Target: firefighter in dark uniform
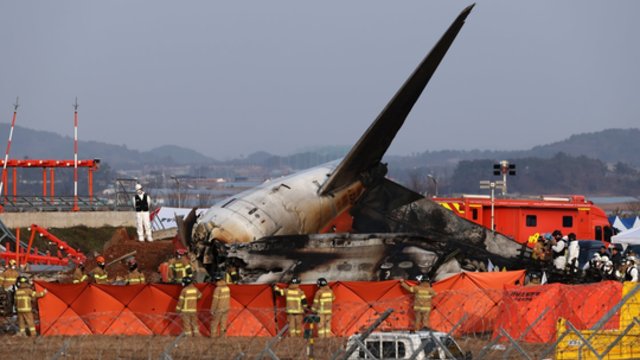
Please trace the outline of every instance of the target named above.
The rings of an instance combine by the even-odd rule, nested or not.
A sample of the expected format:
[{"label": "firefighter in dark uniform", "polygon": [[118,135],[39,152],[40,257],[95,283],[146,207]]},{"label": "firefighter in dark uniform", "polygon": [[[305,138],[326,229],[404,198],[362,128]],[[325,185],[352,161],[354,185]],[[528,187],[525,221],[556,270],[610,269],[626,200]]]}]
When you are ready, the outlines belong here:
[{"label": "firefighter in dark uniform", "polygon": [[408,285],[404,280],[401,280],[401,286],[407,291],[414,294],[414,301],[415,323],[414,328],[416,331],[424,328],[429,328],[429,317],[432,306],[432,298],[437,294],[431,287],[428,281],[423,281],[423,275],[418,275],[414,278],[418,285],[412,286]]},{"label": "firefighter in dark uniform", "polygon": [[295,337],[301,337],[303,334],[303,327],[304,309],[307,305],[307,301],[306,296],[300,287],[299,288],[300,281],[298,277],[293,277],[290,282],[288,288],[281,288],[274,284],[274,290],[276,294],[285,297],[286,305],[285,309],[289,326],[289,335]]},{"label": "firefighter in dark uniform", "polygon": [[317,281],[317,286],[319,287],[314,296],[312,307],[312,310],[319,316],[318,331],[318,336],[321,338],[331,336],[331,328],[332,306],[335,300],[335,296],[326,279],[320,277]]}]

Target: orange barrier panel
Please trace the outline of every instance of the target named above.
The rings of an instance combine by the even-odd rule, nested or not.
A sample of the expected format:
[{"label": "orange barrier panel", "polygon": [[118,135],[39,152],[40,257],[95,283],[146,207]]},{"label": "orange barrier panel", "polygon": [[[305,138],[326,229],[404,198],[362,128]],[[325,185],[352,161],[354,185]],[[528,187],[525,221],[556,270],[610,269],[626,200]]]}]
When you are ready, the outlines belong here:
[{"label": "orange barrier panel", "polygon": [[[529,342],[549,342],[555,334],[555,321],[560,316],[567,318],[578,327],[590,327],[621,298],[621,285],[615,281],[588,285],[572,286],[556,284],[533,287],[513,287],[514,282],[522,280],[523,272],[501,273],[464,273],[435,284],[438,294],[434,299],[430,322],[433,329],[449,332],[459,322],[458,334],[485,332],[497,333],[497,329],[503,328],[513,336],[518,338],[542,313],[546,314],[536,324],[535,329],[522,338]],[[76,284],[35,283],[38,290],[47,289],[49,293],[39,300],[41,335],[87,335],[92,334],[123,335],[179,335],[182,330],[182,320],[175,310],[181,287],[177,285],[156,284],[124,286]],[[335,336],[349,336],[362,330],[389,307],[395,311],[380,325],[379,330],[410,329],[413,323],[412,296],[403,290],[397,280],[378,282],[338,282],[330,284],[335,294],[332,331]],[[228,319],[227,333],[231,336],[273,336],[286,322],[285,299],[275,296],[269,285],[231,285],[231,308]],[[198,304],[200,333],[209,336],[211,296],[214,288],[213,284],[197,284],[203,295]],[[315,285],[301,285],[310,306],[316,289]],[[617,317],[607,324],[607,328],[617,328]]]},{"label": "orange barrier panel", "polygon": [[[513,337],[532,343],[545,343],[553,341],[556,333],[556,322],[559,317],[568,318],[579,329],[586,329],[592,326],[621,300],[622,284],[614,280],[586,285],[570,285],[556,284],[528,287],[506,290],[499,308],[499,315],[494,328],[494,336],[499,335],[499,329],[502,328]],[[605,329],[617,329],[619,325],[619,316],[615,316],[605,324]],[[531,326],[535,321],[535,326]]]},{"label": "orange barrier panel", "polygon": [[435,283],[433,287],[438,294],[433,301],[433,308],[430,318],[430,326],[439,331],[448,332],[459,323],[461,324],[454,333],[458,335],[472,333],[492,332],[498,313],[498,306],[503,297],[503,288],[524,283],[525,270],[504,272],[463,272]]}]

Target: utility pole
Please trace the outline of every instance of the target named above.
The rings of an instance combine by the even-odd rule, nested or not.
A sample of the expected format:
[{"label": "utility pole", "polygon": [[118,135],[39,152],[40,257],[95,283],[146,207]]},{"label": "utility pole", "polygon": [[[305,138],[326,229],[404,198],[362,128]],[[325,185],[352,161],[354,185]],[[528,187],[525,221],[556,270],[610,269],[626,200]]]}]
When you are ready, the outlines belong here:
[{"label": "utility pole", "polygon": [[7,177],[7,173],[6,171],[8,160],[12,139],[13,132],[15,123],[17,116],[17,110],[19,106],[19,97],[17,97],[14,106],[14,111],[8,140],[7,147],[4,160],[2,175],[0,181],[0,200],[2,197],[2,191],[4,190],[4,186],[6,186],[5,181]]},{"label": "utility pole", "polygon": [[77,132],[78,126],[78,109],[79,105],[78,105],[77,96],[73,105],[74,109],[74,200],[73,211],[79,211],[78,202],[78,130]]}]

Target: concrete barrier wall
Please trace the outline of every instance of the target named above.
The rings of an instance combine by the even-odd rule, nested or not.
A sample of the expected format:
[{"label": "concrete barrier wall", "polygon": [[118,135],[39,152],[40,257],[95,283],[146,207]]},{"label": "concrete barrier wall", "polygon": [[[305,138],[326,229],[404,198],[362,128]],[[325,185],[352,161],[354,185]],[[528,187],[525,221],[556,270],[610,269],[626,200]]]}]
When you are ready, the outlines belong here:
[{"label": "concrete barrier wall", "polygon": [[7,228],[28,227],[32,224],[36,224],[43,227],[68,228],[66,227],[80,226],[95,227],[110,226],[119,227],[124,226],[135,227],[135,211],[97,211],[95,212],[36,212],[4,213],[0,214],[0,218]]}]

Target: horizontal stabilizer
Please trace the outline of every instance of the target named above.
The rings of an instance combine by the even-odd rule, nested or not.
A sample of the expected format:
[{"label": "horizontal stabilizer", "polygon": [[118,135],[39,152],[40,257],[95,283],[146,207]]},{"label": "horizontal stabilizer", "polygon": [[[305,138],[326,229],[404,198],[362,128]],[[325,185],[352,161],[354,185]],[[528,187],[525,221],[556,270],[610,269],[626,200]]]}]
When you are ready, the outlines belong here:
[{"label": "horizontal stabilizer", "polygon": [[358,141],[319,190],[319,194],[324,195],[348,185],[358,180],[358,176],[363,172],[377,165],[381,160],[412,108],[424,89],[455,38],[464,24],[466,18],[474,5],[471,5],[462,11],[437,43],[382,111],[377,118]]}]

